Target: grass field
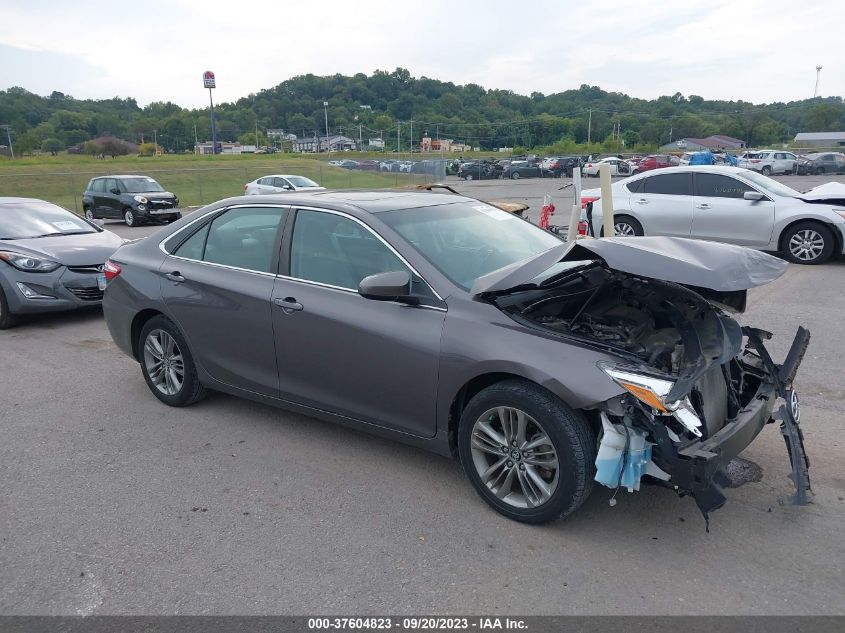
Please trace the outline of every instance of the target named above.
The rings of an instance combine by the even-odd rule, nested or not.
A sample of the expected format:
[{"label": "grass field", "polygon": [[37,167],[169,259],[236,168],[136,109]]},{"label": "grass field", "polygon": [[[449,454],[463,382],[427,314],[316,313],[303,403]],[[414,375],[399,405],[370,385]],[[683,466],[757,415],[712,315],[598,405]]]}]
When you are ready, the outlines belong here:
[{"label": "grass field", "polygon": [[425,175],[355,171],[329,166],[325,154],[321,159],[287,155],[221,155],[215,156],[169,155],[143,158],[128,156],[100,160],[87,156],[61,154],[57,156],[42,156],[13,160],[0,158],[0,196],[18,196],[44,199],[80,213],[82,209],[81,194],[91,177],[112,174],[141,174],[154,178],[166,189],[176,194],[184,206],[202,205],[224,198],[242,194],[245,183],[269,174],[295,174],[307,177],[328,188],[388,188],[425,182]]}]

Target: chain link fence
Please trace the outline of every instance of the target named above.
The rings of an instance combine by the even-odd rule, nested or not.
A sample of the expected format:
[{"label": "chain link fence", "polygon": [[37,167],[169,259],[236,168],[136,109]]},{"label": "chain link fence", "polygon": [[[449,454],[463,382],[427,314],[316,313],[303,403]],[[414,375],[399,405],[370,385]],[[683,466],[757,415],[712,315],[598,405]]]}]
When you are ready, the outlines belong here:
[{"label": "chain link fence", "polygon": [[446,161],[416,161],[405,170],[393,169],[383,161],[371,161],[361,168],[349,169],[312,159],[292,160],[285,159],[275,170],[267,165],[154,169],[139,169],[119,166],[108,169],[108,162],[104,163],[103,169],[88,169],[84,171],[0,174],[0,196],[26,197],[46,200],[82,214],[82,194],[91,178],[118,173],[136,174],[151,177],[179,198],[181,206],[200,206],[228,197],[242,195],[246,184],[258,178],[274,174],[293,174],[306,177],[329,189],[364,189],[397,188],[442,181],[446,175]]}]

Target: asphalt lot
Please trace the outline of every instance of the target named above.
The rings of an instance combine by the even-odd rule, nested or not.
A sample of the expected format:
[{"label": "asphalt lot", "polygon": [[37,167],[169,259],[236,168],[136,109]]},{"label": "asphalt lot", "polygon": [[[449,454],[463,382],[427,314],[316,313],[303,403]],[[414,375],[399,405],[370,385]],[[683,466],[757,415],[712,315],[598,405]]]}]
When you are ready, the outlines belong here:
[{"label": "asphalt lot", "polygon": [[[816,503],[799,508],[778,505],[778,496],[791,493],[787,453],[776,426],[768,427],[743,456],[762,467],[763,479],[729,491],[729,504],[712,515],[709,535],[693,501],[656,487],[618,495],[616,508],[607,505],[612,491],[598,486],[585,506],[569,520],[535,528],[496,515],[478,498],[456,463],[403,445],[217,393],[190,409],[168,409],[149,393],[137,365],[113,346],[99,311],[32,317],[13,330],[0,332],[0,570],[0,614],[362,614],[413,613],[552,614],[845,614],[842,571],[845,566],[845,442],[842,316],[845,311],[845,263],[842,259],[817,267],[791,266],[783,279],[751,292],[744,322],[774,331],[771,349],[781,360],[799,323],[814,335],[797,380]],[[459,183],[459,191],[487,199],[528,200],[535,218],[550,181]],[[107,224],[122,236],[141,237],[157,229]],[[785,177],[799,189],[825,179]]]}]

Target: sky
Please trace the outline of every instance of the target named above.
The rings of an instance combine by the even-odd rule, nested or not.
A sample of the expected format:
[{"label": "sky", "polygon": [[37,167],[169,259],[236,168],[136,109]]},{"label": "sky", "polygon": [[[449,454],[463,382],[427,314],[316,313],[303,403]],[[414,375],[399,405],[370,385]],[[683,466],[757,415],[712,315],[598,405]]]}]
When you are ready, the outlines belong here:
[{"label": "sky", "polygon": [[217,0],[3,0],[0,36],[0,90],[19,85],[42,96],[57,91],[79,98],[134,97],[142,106],[153,101],[171,101],[185,107],[206,107],[209,94],[202,87],[202,71],[213,70],[217,77],[214,102],[233,101],[301,74],[331,75],[407,68],[413,75],[528,94],[534,91],[550,94],[588,84],[646,99],[679,92],[711,99],[741,99],[759,104],[813,97],[817,65],[822,65],[819,95],[845,95],[845,59],[840,42],[845,3],[840,0],[783,0],[585,1],[508,0],[408,2],[404,0],[242,0],[224,3]]}]

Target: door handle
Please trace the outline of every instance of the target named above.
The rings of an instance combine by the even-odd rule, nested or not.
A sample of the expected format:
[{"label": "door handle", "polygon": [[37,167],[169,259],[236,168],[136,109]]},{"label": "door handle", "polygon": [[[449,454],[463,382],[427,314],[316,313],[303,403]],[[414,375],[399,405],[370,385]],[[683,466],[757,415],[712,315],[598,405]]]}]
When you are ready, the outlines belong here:
[{"label": "door handle", "polygon": [[696,205],[696,208],[701,209],[710,209],[711,207],[711,205],[707,203],[701,203]]},{"label": "door handle", "polygon": [[166,274],[165,277],[169,280],[175,283],[180,283],[186,281],[185,277],[181,275],[179,271],[175,271]]},{"label": "door handle", "polygon": [[637,203],[640,204],[648,204],[648,200],[643,198],[641,198],[634,201]]},{"label": "door handle", "polygon": [[293,312],[302,311],[304,306],[301,303],[297,302],[295,298],[291,297],[287,297],[283,299],[279,298],[275,298],[274,302],[277,306],[281,307],[286,314],[292,314]]}]

